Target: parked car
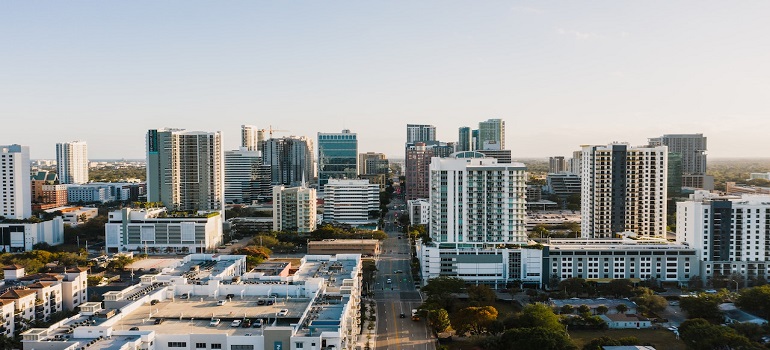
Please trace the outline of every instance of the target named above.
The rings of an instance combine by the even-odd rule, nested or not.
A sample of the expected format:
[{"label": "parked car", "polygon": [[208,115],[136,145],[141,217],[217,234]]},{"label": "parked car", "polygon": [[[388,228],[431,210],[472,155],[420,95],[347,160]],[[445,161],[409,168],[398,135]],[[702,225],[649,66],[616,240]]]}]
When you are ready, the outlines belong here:
[{"label": "parked car", "polygon": [[159,300],[155,299],[153,299],[150,304],[153,305],[155,305],[159,303]]},{"label": "parked car", "polygon": [[219,325],[221,321],[220,319],[216,318],[215,318],[210,321],[209,326],[215,327]]},{"label": "parked car", "polygon": [[289,311],[288,309],[283,309],[279,310],[279,311],[277,315],[280,317],[282,317],[287,316],[287,315]]},{"label": "parked car", "polygon": [[263,324],[263,323],[262,319],[258,319],[254,320],[252,327],[255,328],[261,328]]},{"label": "parked car", "polygon": [[257,305],[264,305],[266,304],[265,300],[261,299],[260,298],[257,302]]},{"label": "parked car", "polygon": [[162,323],[163,321],[164,320],[160,318],[156,318],[158,319],[155,319],[154,324],[157,325]]},{"label": "parked car", "polygon": [[232,322],[230,326],[234,328],[240,327],[242,323],[242,320],[236,320],[232,321]]},{"label": "parked car", "polygon": [[218,300],[217,303],[218,306],[221,306],[226,304],[227,300]]},{"label": "parked car", "polygon": [[130,330],[133,331],[138,331],[139,329],[139,327],[131,327]]}]

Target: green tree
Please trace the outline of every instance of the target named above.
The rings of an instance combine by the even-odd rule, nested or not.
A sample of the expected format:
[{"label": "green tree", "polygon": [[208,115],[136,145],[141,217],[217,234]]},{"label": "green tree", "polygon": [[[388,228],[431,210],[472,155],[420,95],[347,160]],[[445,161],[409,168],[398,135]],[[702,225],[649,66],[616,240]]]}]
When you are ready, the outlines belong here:
[{"label": "green tree", "polygon": [[741,290],[739,295],[736,301],[736,305],[753,313],[765,319],[770,318],[770,285],[764,285],[762,286],[754,287]]},{"label": "green tree", "polygon": [[439,305],[439,307],[450,311],[454,310],[454,305],[456,301],[456,297],[452,294],[462,292],[465,285],[465,281],[459,278],[453,277],[442,277],[444,276],[430,279],[426,285],[421,290],[426,294],[427,298],[426,303],[433,303]]},{"label": "green tree", "polygon": [[582,350],[603,350],[605,346],[625,346],[640,345],[640,341],[635,337],[627,337],[616,339],[611,338],[604,336],[592,339],[590,342],[583,346]]},{"label": "green tree", "polygon": [[559,289],[564,291],[570,296],[574,295],[577,296],[580,294],[585,292],[587,285],[585,280],[581,278],[568,278],[559,282]]},{"label": "green tree", "polygon": [[624,297],[629,297],[633,295],[633,283],[628,279],[613,279],[608,283],[606,287],[606,291],[617,298]]},{"label": "green tree", "polygon": [[532,328],[522,328],[510,329],[504,332],[500,339],[500,348],[510,350],[528,350],[532,349],[545,350],[575,350],[577,348],[563,329],[558,330],[538,327]]},{"label": "green tree", "polygon": [[597,313],[601,315],[604,314],[606,314],[609,310],[609,308],[605,305],[599,305],[596,310]]},{"label": "green tree", "polygon": [[695,319],[699,318],[704,319],[716,324],[723,322],[723,317],[721,312],[717,306],[722,302],[722,296],[715,294],[706,294],[702,293],[695,297],[688,297],[680,299],[680,308],[688,313],[688,318]]},{"label": "green tree", "polygon": [[467,287],[467,293],[471,304],[476,305],[490,305],[494,303],[496,299],[496,293],[489,287],[485,285],[480,285],[476,286],[472,285]]},{"label": "green tree", "polygon": [[619,304],[616,307],[616,311],[617,309],[618,313],[625,314],[626,311],[628,311],[628,307],[624,304]]},{"label": "green tree", "polygon": [[711,324],[708,320],[697,318],[695,319],[690,319],[682,323],[679,329],[681,339],[686,344],[689,349],[698,350],[729,349],[759,349],[759,347],[752,344],[748,338],[738,334],[732,329],[727,327]]},{"label": "green tree", "polygon": [[668,303],[666,299],[658,295],[650,294],[646,294],[632,299],[638,305],[640,309],[647,311],[658,312],[665,310],[668,305]]},{"label": "green tree", "polygon": [[434,330],[438,333],[447,332],[452,330],[451,323],[447,310],[443,309],[440,309],[429,312],[429,317],[431,324]]},{"label": "green tree", "polygon": [[467,307],[459,310],[455,322],[456,327],[459,334],[465,334],[469,333],[473,335],[486,334],[490,324],[497,319],[498,311],[492,306],[482,306],[480,307]]},{"label": "green tree", "polygon": [[585,315],[590,314],[591,309],[590,308],[590,307],[584,304],[581,304],[577,309],[579,313]]},{"label": "green tree", "polygon": [[543,304],[529,304],[524,307],[520,313],[512,318],[509,323],[511,327],[524,328],[543,328],[551,330],[563,330],[564,326],[559,321],[558,316],[554,313],[552,309]]},{"label": "green tree", "polygon": [[574,312],[574,308],[572,305],[566,304],[561,307],[560,312],[562,314],[571,314]]}]

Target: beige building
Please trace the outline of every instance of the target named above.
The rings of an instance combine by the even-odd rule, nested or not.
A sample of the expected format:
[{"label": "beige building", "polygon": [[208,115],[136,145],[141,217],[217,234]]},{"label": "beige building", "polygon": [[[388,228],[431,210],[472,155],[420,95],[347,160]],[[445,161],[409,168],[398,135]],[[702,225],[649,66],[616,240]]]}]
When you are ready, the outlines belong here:
[{"label": "beige building", "polygon": [[282,185],[273,187],[273,231],[283,231],[310,232],[316,229],[317,217],[316,209],[317,203],[316,194],[316,190],[304,186],[287,188]]},{"label": "beige building", "polygon": [[381,254],[381,249],[380,242],[375,239],[328,239],[330,240],[314,241],[308,242],[308,249],[307,254],[312,255],[345,254],[358,254],[374,256]]}]

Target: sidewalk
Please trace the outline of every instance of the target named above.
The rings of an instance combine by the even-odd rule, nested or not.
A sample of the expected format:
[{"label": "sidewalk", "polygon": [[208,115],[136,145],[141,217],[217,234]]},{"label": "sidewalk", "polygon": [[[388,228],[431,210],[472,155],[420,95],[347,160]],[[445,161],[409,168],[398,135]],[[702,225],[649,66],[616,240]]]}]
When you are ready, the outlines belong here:
[{"label": "sidewalk", "polygon": [[[367,310],[366,314],[366,318],[361,320],[362,333],[358,336],[358,341],[356,345],[356,349],[366,350],[375,349],[376,345],[377,329],[377,325],[376,300],[369,298],[362,298],[362,309],[364,304]],[[370,321],[371,315],[375,315],[375,321]],[[370,322],[373,326],[371,330],[369,328]],[[369,347],[366,346],[368,342]]]}]

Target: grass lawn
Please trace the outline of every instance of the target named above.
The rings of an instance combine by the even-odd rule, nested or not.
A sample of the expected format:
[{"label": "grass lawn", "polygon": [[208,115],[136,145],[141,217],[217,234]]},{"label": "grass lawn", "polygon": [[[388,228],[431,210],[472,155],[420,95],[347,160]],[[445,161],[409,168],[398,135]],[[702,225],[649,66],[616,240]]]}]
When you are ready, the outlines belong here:
[{"label": "grass lawn", "polygon": [[569,331],[571,338],[580,349],[592,339],[604,336],[615,339],[632,336],[638,338],[643,345],[649,344],[653,346],[657,349],[676,350],[685,350],[686,346],[682,341],[677,339],[673,332],[663,329],[619,329],[615,330],[573,330]]}]

